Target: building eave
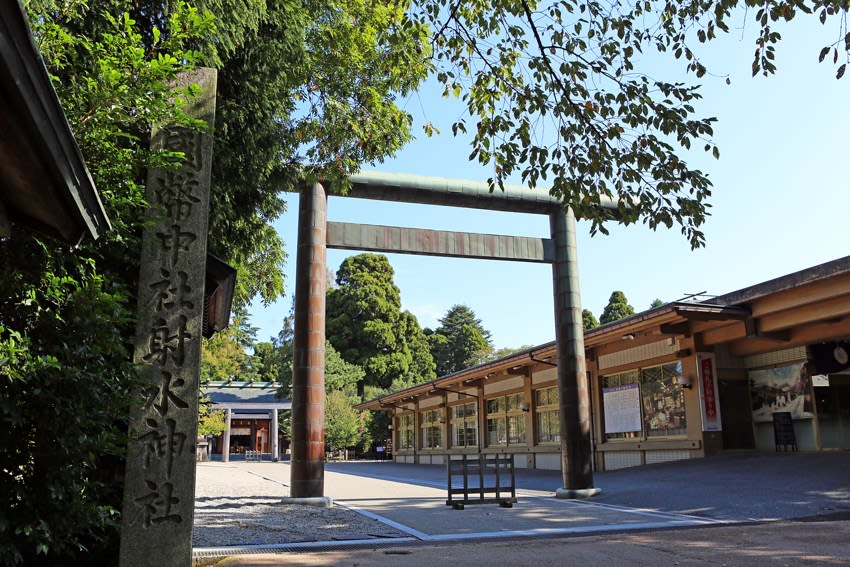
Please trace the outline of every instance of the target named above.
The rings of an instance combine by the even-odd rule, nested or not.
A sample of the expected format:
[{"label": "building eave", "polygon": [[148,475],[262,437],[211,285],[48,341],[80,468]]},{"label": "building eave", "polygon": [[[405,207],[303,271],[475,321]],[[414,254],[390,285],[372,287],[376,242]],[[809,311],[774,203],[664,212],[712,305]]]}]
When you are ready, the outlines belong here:
[{"label": "building eave", "polygon": [[59,239],[73,246],[87,236],[96,239],[110,228],[109,220],[50,80],[47,70],[39,54],[19,0],[0,3],[0,127],[4,132],[0,144],[0,199],[10,220]]},{"label": "building eave", "polygon": [[711,300],[712,303],[740,306],[769,295],[793,289],[823,280],[850,273],[850,255],[792,273],[728,293],[719,296]]}]

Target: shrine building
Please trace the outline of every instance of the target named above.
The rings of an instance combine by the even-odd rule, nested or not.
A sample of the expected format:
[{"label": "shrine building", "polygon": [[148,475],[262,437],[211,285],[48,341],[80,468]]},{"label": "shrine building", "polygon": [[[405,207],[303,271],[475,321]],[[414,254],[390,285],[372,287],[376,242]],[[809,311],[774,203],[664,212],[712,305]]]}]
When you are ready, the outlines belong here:
[{"label": "shrine building", "polygon": [[[731,450],[850,450],[850,256],[709,299],[673,302],[584,332],[584,341],[591,403],[593,464],[596,470],[610,470],[659,462],[703,457]],[[560,469],[561,451],[556,343],[551,342],[359,404],[360,409],[390,411],[392,419],[391,441],[396,462],[444,464],[448,455],[467,453],[512,453],[518,468]],[[787,419],[788,429],[780,437],[779,418]]]},{"label": "shrine building", "polygon": [[264,456],[269,460],[278,461],[286,451],[286,442],[278,426],[279,411],[292,409],[290,400],[279,398],[277,394],[279,385],[272,382],[211,382],[201,386],[202,395],[208,397],[214,410],[224,410],[227,427],[224,433],[212,440],[211,453],[220,455],[222,461],[228,462],[232,456],[237,455],[241,457],[253,455],[260,459]]}]

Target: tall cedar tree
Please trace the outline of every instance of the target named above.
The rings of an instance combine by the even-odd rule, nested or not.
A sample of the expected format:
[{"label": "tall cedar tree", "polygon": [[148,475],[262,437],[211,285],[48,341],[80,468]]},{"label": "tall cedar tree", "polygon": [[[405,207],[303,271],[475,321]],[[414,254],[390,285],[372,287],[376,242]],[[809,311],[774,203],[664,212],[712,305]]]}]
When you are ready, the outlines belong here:
[{"label": "tall cedar tree", "polygon": [[358,384],[358,395],[362,397],[366,384],[384,389],[415,384],[434,378],[434,364],[423,332],[412,314],[401,311],[400,291],[393,281],[394,272],[386,256],[375,254],[362,254],[344,259],[336,275],[336,286],[327,292],[327,339],[345,360],[362,368],[366,375]]},{"label": "tall cedar tree", "polygon": [[583,309],[582,312],[583,330],[589,330],[598,327],[600,323],[599,322],[591,311],[587,309]]},{"label": "tall cedar tree", "polygon": [[453,305],[440,320],[440,326],[431,334],[427,333],[438,376],[443,376],[481,363],[487,360],[493,349],[490,332],[483,328],[481,321],[467,305]]},{"label": "tall cedar tree", "polygon": [[604,309],[599,321],[602,324],[613,322],[635,314],[635,310],[629,303],[622,291],[614,291],[609,298],[609,302]]}]

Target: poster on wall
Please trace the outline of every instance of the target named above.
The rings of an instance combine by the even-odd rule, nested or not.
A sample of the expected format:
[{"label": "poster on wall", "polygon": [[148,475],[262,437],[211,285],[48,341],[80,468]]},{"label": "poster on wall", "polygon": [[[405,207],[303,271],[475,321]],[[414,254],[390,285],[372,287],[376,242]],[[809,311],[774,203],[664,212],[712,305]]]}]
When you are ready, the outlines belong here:
[{"label": "poster on wall", "polygon": [[603,388],[603,400],[605,429],[606,433],[620,433],[641,431],[640,397],[638,383],[619,386]]},{"label": "poster on wall", "polygon": [[772,413],[777,412],[790,412],[793,419],[809,419],[813,417],[812,395],[806,362],[801,362],[776,368],[749,371],[749,375],[754,422],[772,422]]},{"label": "poster on wall", "polygon": [[703,431],[718,431],[722,430],[721,418],[719,400],[719,389],[717,377],[715,373],[716,365],[713,353],[699,353],[697,357],[699,392],[703,427]]}]

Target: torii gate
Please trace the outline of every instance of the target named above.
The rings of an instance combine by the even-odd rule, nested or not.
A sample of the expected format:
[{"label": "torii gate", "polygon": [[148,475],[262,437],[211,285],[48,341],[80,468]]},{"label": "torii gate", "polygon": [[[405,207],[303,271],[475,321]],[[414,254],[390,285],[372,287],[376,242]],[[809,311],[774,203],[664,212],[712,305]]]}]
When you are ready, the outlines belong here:
[{"label": "torii gate", "polygon": [[[327,222],[327,194],[320,182],[302,189],[299,206],[296,276],[294,358],[292,406],[291,499],[324,499],[324,394],[326,251],[327,247],[414,254],[552,263],[558,361],[557,372],[560,402],[561,449],[563,484],[555,493],[560,498],[588,497],[598,493],[599,489],[593,487],[590,432],[590,404],[585,362],[575,234],[575,219],[573,213],[547,192],[531,190],[526,186],[506,185],[503,192],[491,192],[487,183],[400,174],[369,172],[351,176],[352,189],[347,196],[369,199],[529,213],[546,214],[550,220],[550,239],[493,235],[331,222]],[[602,206],[613,209],[617,206],[611,200]]]}]

